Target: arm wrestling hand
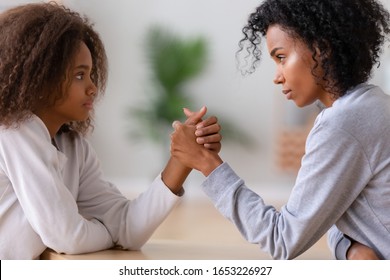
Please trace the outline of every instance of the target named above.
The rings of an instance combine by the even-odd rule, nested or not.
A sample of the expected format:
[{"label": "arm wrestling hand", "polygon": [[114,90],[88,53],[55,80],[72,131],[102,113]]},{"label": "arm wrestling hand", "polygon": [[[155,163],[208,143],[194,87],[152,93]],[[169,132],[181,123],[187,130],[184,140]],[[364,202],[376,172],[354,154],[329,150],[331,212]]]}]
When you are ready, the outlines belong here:
[{"label": "arm wrestling hand", "polygon": [[[196,125],[196,129],[195,133],[196,137],[196,142],[202,145],[206,148],[213,151],[219,153],[221,149],[221,143],[222,137],[220,133],[221,127],[218,122],[217,117],[213,116],[209,117],[204,120],[199,120],[199,119],[195,122],[193,117],[195,113],[184,107],[183,111],[187,118],[184,124],[192,125]],[[207,110],[207,109],[204,105],[199,112],[204,112],[203,116]]]},{"label": "arm wrestling hand", "polygon": [[221,159],[218,155],[216,151],[210,150],[206,148],[202,145],[199,145],[196,140],[197,136],[195,134],[196,129],[194,125],[181,124],[180,122],[175,122],[174,125],[175,131],[171,135],[171,155],[178,160],[184,165],[202,172],[206,177],[216,168],[222,163]]}]

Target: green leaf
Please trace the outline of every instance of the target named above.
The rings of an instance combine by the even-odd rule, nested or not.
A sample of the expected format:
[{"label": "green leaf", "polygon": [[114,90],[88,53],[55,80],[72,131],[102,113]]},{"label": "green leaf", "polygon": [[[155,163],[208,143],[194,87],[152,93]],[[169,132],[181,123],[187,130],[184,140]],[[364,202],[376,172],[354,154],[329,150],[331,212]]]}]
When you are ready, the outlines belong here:
[{"label": "green leaf", "polygon": [[[150,68],[151,91],[144,91],[150,95],[150,100],[142,107],[130,108],[130,116],[138,119],[140,125],[135,132],[131,133],[131,137],[147,137],[153,141],[165,143],[167,138],[168,132],[172,130],[171,125],[174,120],[184,120],[184,115],[182,109],[185,107],[189,108],[193,107],[194,103],[191,97],[186,94],[185,89],[186,83],[194,79],[204,71],[208,62],[208,50],[207,43],[204,37],[200,36],[189,38],[183,38],[166,29],[157,26],[150,29],[145,38],[145,53],[148,64]],[[250,138],[243,132],[239,130],[228,122],[221,123],[225,139],[233,140],[247,146],[250,142]]]}]

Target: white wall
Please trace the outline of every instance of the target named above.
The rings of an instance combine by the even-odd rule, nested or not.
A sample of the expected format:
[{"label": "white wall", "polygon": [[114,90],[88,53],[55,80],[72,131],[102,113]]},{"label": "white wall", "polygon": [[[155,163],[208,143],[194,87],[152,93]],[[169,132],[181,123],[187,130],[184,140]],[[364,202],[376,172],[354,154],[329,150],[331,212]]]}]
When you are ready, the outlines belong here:
[{"label": "white wall", "polygon": [[[236,69],[235,53],[238,48],[237,44],[241,36],[241,30],[249,13],[259,4],[258,0],[233,1],[217,0],[184,0],[180,1],[168,0],[119,0],[113,1],[91,0],[62,0],[63,3],[77,10],[91,18],[106,45],[110,68],[108,86],[105,97],[98,106],[96,112],[96,128],[91,139],[101,159],[106,175],[110,178],[120,179],[133,178],[144,178],[153,179],[163,166],[164,153],[168,151],[169,147],[165,147],[165,152],[147,142],[135,143],[128,137],[128,133],[135,122],[127,117],[127,108],[136,104],[142,105],[146,100],[145,86],[148,82],[147,67],[144,62],[143,39],[149,25],[158,24],[168,27],[184,36],[203,35],[207,37],[211,47],[210,64],[205,74],[192,84],[189,90],[196,101],[191,109],[195,110],[202,105],[207,105],[211,114],[215,114],[220,118],[229,118],[255,138],[257,146],[249,151],[232,143],[224,142],[222,155],[248,183],[261,184],[270,181],[275,181],[287,179],[274,171],[272,159],[273,139],[275,128],[281,121],[278,116],[285,114],[290,118],[299,115],[300,110],[287,105],[276,104],[281,100],[275,97],[280,95],[280,88],[272,84],[274,66],[265,53],[261,67],[251,76],[243,77]],[[0,0],[0,8],[10,4],[40,1],[30,1]],[[375,83],[383,84],[386,79],[385,72],[381,71],[374,78]],[[201,176],[193,174],[191,178],[192,182],[201,180]],[[287,114],[277,110],[285,107],[290,108]],[[385,0],[384,4],[389,7],[389,1]],[[389,61],[390,55],[386,54],[385,58]],[[288,183],[293,178],[287,178]]]},{"label": "white wall", "polygon": [[272,139],[273,111],[274,94],[276,90],[271,81],[274,67],[266,56],[261,70],[251,76],[243,77],[236,69],[235,53],[238,48],[237,44],[241,36],[241,31],[247,16],[254,8],[259,1],[190,0],[182,1],[165,0],[127,1],[63,1],[78,10],[86,12],[95,23],[106,45],[110,66],[110,76],[106,96],[97,109],[96,127],[92,140],[102,160],[104,169],[109,177],[154,177],[163,166],[161,157],[169,148],[162,152],[159,147],[152,146],[147,143],[134,143],[126,136],[132,125],[132,120],[126,118],[126,110],[130,105],[143,103],[147,98],[144,92],[148,81],[147,66],[144,62],[143,39],[149,26],[156,24],[169,27],[183,36],[204,35],[210,43],[210,64],[205,74],[192,84],[189,90],[196,101],[192,109],[197,109],[203,104],[208,106],[210,114],[215,114],[220,118],[224,117],[232,120],[254,137],[257,144],[256,149],[248,150],[226,141],[222,153],[224,159],[230,162],[245,179],[252,180],[262,180],[270,175],[272,167],[269,163],[271,153],[270,144]]}]

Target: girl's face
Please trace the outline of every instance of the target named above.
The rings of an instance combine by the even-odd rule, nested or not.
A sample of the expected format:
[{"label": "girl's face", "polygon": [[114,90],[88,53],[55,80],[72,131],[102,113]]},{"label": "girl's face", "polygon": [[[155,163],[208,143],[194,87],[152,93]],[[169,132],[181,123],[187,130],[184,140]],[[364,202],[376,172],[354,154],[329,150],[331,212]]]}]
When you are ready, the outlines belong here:
[{"label": "girl's face", "polygon": [[81,41],[79,49],[74,58],[73,67],[68,75],[68,79],[70,79],[70,85],[66,92],[64,100],[60,100],[55,107],[56,113],[64,118],[65,123],[72,121],[84,121],[88,118],[93,107],[94,100],[97,89],[91,79],[92,61],[91,53],[85,43]]},{"label": "girl's face", "polygon": [[95,96],[97,89],[91,79],[92,59],[91,54],[85,43],[81,42],[79,49],[74,58],[73,65],[68,74],[66,85],[68,85],[63,99],[57,101],[55,105],[49,108],[47,108],[38,114],[48,127],[50,132],[55,134],[57,129],[64,124],[74,121],[83,121],[87,120],[93,107]]},{"label": "girl's face", "polygon": [[[268,50],[277,67],[274,83],[282,85],[282,92],[288,100],[293,100],[298,107],[303,107],[311,104],[318,99],[326,106],[329,107],[332,105],[333,101],[330,94],[324,90],[322,86],[318,84],[316,79],[311,72],[315,63],[312,57],[312,53],[304,43],[291,37],[277,25],[271,25],[267,31],[266,38]],[[315,71],[316,75],[321,76],[321,70],[319,66]]]}]

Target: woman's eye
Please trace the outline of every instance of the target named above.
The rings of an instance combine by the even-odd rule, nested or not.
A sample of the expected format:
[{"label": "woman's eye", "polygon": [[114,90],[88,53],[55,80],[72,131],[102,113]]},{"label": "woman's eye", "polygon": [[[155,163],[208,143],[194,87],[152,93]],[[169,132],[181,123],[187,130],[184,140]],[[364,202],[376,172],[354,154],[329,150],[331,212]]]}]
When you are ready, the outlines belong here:
[{"label": "woman's eye", "polygon": [[278,60],[278,61],[283,62],[285,58],[286,57],[282,55],[278,55],[276,56]]}]

